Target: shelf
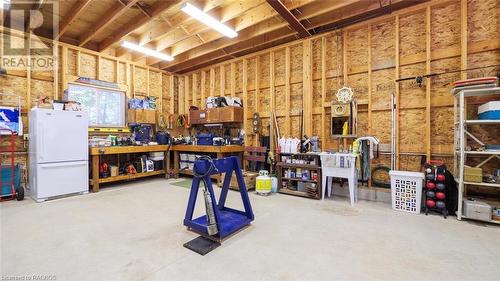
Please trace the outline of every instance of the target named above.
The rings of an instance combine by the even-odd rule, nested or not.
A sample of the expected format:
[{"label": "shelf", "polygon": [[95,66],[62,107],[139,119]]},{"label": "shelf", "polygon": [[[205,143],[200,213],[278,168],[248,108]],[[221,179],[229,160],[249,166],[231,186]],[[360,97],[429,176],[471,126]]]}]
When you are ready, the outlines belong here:
[{"label": "shelf", "polygon": [[496,187],[500,188],[500,183],[494,183],[478,182],[470,182],[464,181],[464,184],[471,185],[485,186],[492,187]]},{"label": "shelf", "polygon": [[321,170],[321,166],[309,164],[297,164],[291,163],[279,162],[277,165],[288,168],[301,168],[313,170]]},{"label": "shelf", "polygon": [[485,96],[489,95],[500,94],[500,87],[496,87],[496,85],[494,84],[482,84],[480,85],[476,85],[468,86],[460,88],[453,89],[452,92],[453,95],[460,95],[462,91],[464,96],[464,97],[479,96]]},{"label": "shelf", "polygon": [[500,155],[500,151],[465,151],[465,154],[476,155]]},{"label": "shelf", "polygon": [[489,221],[477,220],[478,219],[468,218],[466,216],[462,215],[461,218],[465,218],[465,219],[477,221],[482,222],[489,223],[500,224],[500,221],[494,220],[493,219]]},{"label": "shelf", "polygon": [[139,178],[157,175],[165,174],[165,170],[157,170],[159,171],[145,172],[134,174],[128,174],[110,177],[105,178],[101,178],[99,179],[99,183],[105,183],[117,181],[134,179]]},{"label": "shelf", "polygon": [[500,124],[500,120],[465,120],[465,124]]},{"label": "shelf", "polygon": [[315,199],[319,199],[321,198],[311,196],[310,194],[306,192],[296,191],[286,188],[281,188],[277,191],[280,193],[281,193],[298,196],[310,198]]},{"label": "shelf", "polygon": [[[193,176],[193,171],[191,170],[185,169],[183,170],[179,170],[179,172],[177,173],[182,174],[189,175]],[[219,174],[214,174],[216,175],[211,175],[212,180],[213,179],[218,179],[216,180],[220,179],[220,178]]]},{"label": "shelf", "polygon": [[317,180],[306,179],[296,178],[291,178],[283,177],[280,179],[284,180],[299,181],[304,182],[308,182],[317,183]]}]

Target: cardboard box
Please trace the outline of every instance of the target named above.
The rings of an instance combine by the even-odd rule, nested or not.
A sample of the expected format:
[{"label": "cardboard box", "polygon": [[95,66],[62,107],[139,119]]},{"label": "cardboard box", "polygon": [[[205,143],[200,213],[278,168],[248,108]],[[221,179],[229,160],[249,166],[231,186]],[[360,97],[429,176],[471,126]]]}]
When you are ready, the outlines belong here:
[{"label": "cardboard box", "polygon": [[110,173],[111,177],[118,176],[119,172],[119,170],[118,166],[110,165]]},{"label": "cardboard box", "polygon": [[190,124],[206,124],[207,122],[207,110],[192,110],[189,112],[189,116]]},{"label": "cardboard box", "polygon": [[464,167],[464,181],[469,182],[482,182],[482,170],[481,168],[469,167]]},{"label": "cardboard box", "polygon": [[147,109],[128,109],[127,114],[127,119],[128,123],[136,123],[155,124],[156,122],[156,112],[155,110]]},{"label": "cardboard box", "polygon": [[[251,172],[243,171],[242,170],[245,183],[247,190],[255,189],[256,178],[259,174],[256,172]],[[239,189],[236,177],[237,176],[233,173],[230,183],[230,189],[237,190]]]},{"label": "cardboard box", "polygon": [[243,108],[241,107],[228,106],[228,107],[219,108],[220,112],[220,122],[243,122]]}]

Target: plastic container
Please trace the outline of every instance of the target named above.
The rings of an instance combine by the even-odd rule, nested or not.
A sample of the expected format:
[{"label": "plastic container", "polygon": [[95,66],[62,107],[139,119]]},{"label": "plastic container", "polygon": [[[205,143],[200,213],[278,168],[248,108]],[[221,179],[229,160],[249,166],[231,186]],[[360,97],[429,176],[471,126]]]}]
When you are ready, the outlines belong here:
[{"label": "plastic container", "polygon": [[478,108],[478,116],[480,120],[500,120],[500,101],[493,101],[480,105]]},{"label": "plastic container", "polygon": [[197,141],[197,145],[213,145],[213,141],[214,135],[212,134],[198,134],[197,136],[196,134]]},{"label": "plastic container", "polygon": [[419,172],[400,171],[392,170],[389,173],[391,180],[391,189],[392,209],[395,210],[419,214],[421,211],[422,187],[423,186],[424,174]]},{"label": "plastic container", "polygon": [[[1,165],[1,181],[0,192],[1,196],[11,195],[12,193],[11,185],[12,183],[12,167],[9,165]],[[14,168],[14,187],[17,191],[17,189],[20,185],[21,181],[21,172],[20,165],[15,163]]]}]

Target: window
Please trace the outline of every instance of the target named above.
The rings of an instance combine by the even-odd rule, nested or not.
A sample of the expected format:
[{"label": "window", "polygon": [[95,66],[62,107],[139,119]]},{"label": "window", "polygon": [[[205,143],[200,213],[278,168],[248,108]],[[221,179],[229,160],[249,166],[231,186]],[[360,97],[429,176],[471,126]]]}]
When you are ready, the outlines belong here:
[{"label": "window", "polygon": [[119,90],[98,88],[91,85],[83,85],[70,83],[68,89],[67,100],[79,102],[82,106],[82,110],[89,112],[89,122],[91,127],[126,127],[125,112],[125,93]]}]

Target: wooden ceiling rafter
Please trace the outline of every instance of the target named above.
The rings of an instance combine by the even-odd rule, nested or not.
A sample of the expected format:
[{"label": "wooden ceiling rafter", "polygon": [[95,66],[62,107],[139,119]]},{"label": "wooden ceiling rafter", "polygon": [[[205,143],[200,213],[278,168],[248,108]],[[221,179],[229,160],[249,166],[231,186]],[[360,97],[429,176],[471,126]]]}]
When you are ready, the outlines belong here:
[{"label": "wooden ceiling rafter", "polygon": [[122,39],[135,30],[141,27],[160,15],[166,10],[170,8],[179,1],[158,1],[151,7],[150,12],[150,17],[146,16],[142,14],[135,17],[127,23],[125,27],[111,36],[107,37],[106,39],[99,43],[99,50],[101,51],[105,50]]},{"label": "wooden ceiling rafter", "polygon": [[[165,37],[165,33],[161,36],[155,35],[160,38],[167,38],[167,40],[160,40],[153,43],[152,41],[157,39],[151,38],[155,36],[153,32],[148,33],[149,38],[148,43],[145,47],[153,48],[159,51],[161,51],[176,43],[189,38],[194,38],[191,40],[199,40],[198,44],[203,44],[207,42],[200,33],[210,29],[209,27],[202,24],[197,24],[192,28],[188,29],[186,23],[177,27],[183,31],[181,32],[177,32],[178,36],[173,37]],[[263,2],[262,0],[247,0],[243,2],[234,1],[223,7],[217,7],[217,9],[211,9],[212,7],[205,8],[205,10],[212,11],[211,15],[218,14],[218,19],[223,23],[230,23],[235,17],[239,16]],[[196,20],[189,17],[188,18],[187,22],[193,22]],[[135,61],[142,59],[144,54],[133,60]],[[139,44],[144,43],[145,41],[143,36],[141,36],[141,40]],[[172,32],[176,32],[175,28]]]},{"label": "wooden ceiling rafter", "polygon": [[311,36],[311,34],[300,22],[287,8],[280,0],[266,0],[269,5],[286,21],[287,21],[290,26],[291,27],[298,33],[301,38],[305,38],[306,37]]},{"label": "wooden ceiling rafter", "polygon": [[59,25],[59,31],[57,36],[54,40],[59,40],[67,30],[70,26],[73,21],[79,16],[90,3],[93,0],[78,0],[72,7],[69,12],[65,15],[63,20],[62,21]]},{"label": "wooden ceiling rafter", "polygon": [[[172,53],[176,58],[173,62],[167,63],[162,62],[160,65],[161,68],[177,69],[176,65],[183,63],[187,60],[193,60],[206,54],[212,52],[216,52],[217,49],[223,48],[234,45],[238,46],[241,41],[247,41],[258,36],[262,36],[267,33],[276,34],[285,33],[284,36],[287,36],[296,31],[290,29],[286,21],[281,20],[281,23],[268,24],[264,27],[257,25],[251,25],[246,29],[241,31],[238,37],[238,41],[228,40],[224,37],[213,41],[215,42],[210,44],[200,45],[186,49],[185,51],[178,54],[174,52]],[[308,3],[315,6],[315,10],[309,9],[308,10],[307,5],[302,6],[304,11],[298,19],[303,20],[310,17],[309,14],[318,15],[327,14],[334,11],[345,8],[347,10],[348,7],[355,4],[359,4],[363,1],[357,0],[347,0],[343,1],[337,1],[335,6],[327,1],[316,1]],[[317,13],[318,9],[322,11],[322,13]],[[318,5],[318,3],[323,5]]]},{"label": "wooden ceiling rafter", "polygon": [[[286,25],[279,15],[272,9],[271,9],[267,3],[263,2],[262,4],[233,20],[235,22],[234,27],[235,31],[244,33],[238,35],[237,40],[246,40],[244,30],[248,28],[252,30],[250,33],[255,34],[256,26],[259,29],[266,29],[271,28],[267,22],[271,22],[277,25],[276,18],[279,18],[278,24]],[[205,43],[201,44],[190,38],[181,41],[173,45],[161,45],[160,41],[158,44],[158,49],[165,47],[169,47],[173,50],[171,55],[176,56],[195,48],[205,45],[209,45],[214,41],[224,41],[226,45],[230,42],[234,43],[236,39],[231,39],[223,36],[219,32],[209,29],[199,35],[204,39]],[[290,9],[294,9],[314,2],[314,0],[304,0],[300,1],[293,1],[289,2],[287,8]],[[147,64],[152,65],[156,64],[161,61],[155,58],[149,58]],[[214,49],[224,48],[222,47],[214,47]]]},{"label": "wooden ceiling rafter", "polygon": [[98,23],[93,24],[93,28],[91,28],[86,32],[79,38],[79,47],[83,46],[86,44],[100,32],[104,29],[115,20],[125,13],[128,9],[136,4],[140,0],[128,0],[125,6],[119,1],[114,4],[105,14]]}]

